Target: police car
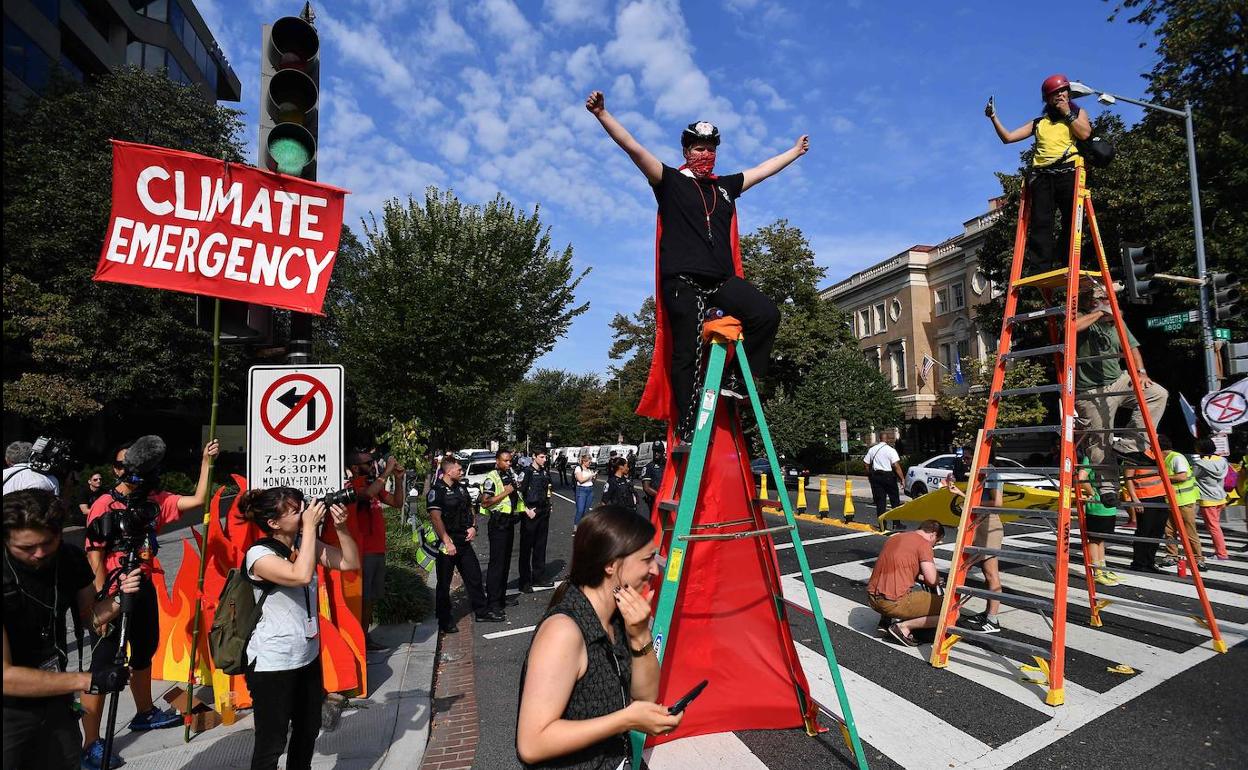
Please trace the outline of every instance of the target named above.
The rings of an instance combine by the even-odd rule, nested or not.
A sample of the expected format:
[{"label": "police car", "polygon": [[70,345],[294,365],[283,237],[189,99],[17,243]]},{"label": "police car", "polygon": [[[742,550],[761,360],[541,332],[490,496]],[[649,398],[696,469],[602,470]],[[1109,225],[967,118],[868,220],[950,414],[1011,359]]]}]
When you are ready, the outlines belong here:
[{"label": "police car", "polygon": [[472,503],[476,504],[480,496],[481,486],[487,476],[496,466],[496,460],[493,452],[480,452],[468,458],[464,466],[463,482],[468,485],[470,495]]},{"label": "police car", "polygon": [[[906,490],[911,498],[916,498],[941,487],[946,479],[953,470],[956,459],[955,454],[941,454],[909,468],[906,474]],[[1027,473],[1003,473],[998,476],[1003,482],[1027,487],[1042,489],[1057,489],[1053,480]],[[997,456],[993,465],[998,468],[1023,468],[1020,463],[1007,457]]]}]

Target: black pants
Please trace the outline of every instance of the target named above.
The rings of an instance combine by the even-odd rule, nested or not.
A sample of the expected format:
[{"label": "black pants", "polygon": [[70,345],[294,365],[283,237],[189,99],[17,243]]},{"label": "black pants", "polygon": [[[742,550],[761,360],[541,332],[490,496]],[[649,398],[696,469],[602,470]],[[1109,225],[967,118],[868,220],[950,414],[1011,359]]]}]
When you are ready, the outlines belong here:
[{"label": "black pants", "polygon": [[45,698],[13,699],[21,705],[5,705],[3,711],[3,770],[20,770],[37,767],[52,770],[77,770],[81,760],[82,736],[77,715],[72,708],[72,698],[68,695]]},{"label": "black pants", "polygon": [[568,481],[567,466],[565,465],[558,468],[558,471],[561,485],[566,486],[570,483]]},{"label": "black pants", "polygon": [[884,515],[889,508],[889,503],[894,508],[900,505],[899,483],[895,473],[891,472],[876,471],[872,470],[869,479],[877,517]]},{"label": "black pants", "polygon": [[[129,666],[132,670],[141,671],[151,667],[153,659],[159,646],[160,637],[158,604],[154,586],[149,578],[144,578],[137,593],[129,616],[127,630],[127,643],[130,655]],[[93,648],[92,655],[92,668],[114,662],[116,658],[120,636],[121,618],[117,617],[111,624],[108,631],[103,638],[98,637],[92,629],[88,631]]]},{"label": "black pants", "polygon": [[474,613],[484,612],[486,608],[486,600],[479,561],[472,543],[464,540],[462,535],[452,535],[452,540],[456,548],[456,554],[452,556],[440,553],[436,559],[435,614],[441,626],[448,626],[453,622],[450,588],[454,571],[458,569]]},{"label": "black pants", "polygon": [[[1170,515],[1169,510],[1157,508],[1143,508],[1138,511],[1136,517],[1137,524],[1134,536],[1145,538],[1161,538],[1165,536],[1165,528]],[[1133,553],[1132,568],[1148,568],[1154,566],[1159,543],[1135,542],[1132,547]],[[1150,502],[1164,501],[1164,498],[1153,498]]]},{"label": "black pants", "polygon": [[486,578],[487,608],[491,610],[503,611],[505,607],[505,599],[517,523],[518,519],[516,515],[504,515],[496,513],[489,516],[488,535],[490,547],[490,555]]},{"label": "black pants", "polygon": [[[672,345],[671,376],[676,412],[679,419],[685,419],[689,412],[695,389],[700,385],[694,381],[698,355],[701,349],[698,337],[698,304],[696,291],[681,278],[663,277],[661,285]],[[751,284],[733,275],[705,300],[705,308],[716,307],[742,322],[745,351],[754,381],[759,382],[766,373],[780,320],[780,312],[775,303]],[[705,288],[713,287],[720,279],[709,280]]]},{"label": "black pants", "polygon": [[[1028,188],[1030,199],[1030,212],[1027,243],[1035,267],[1040,271],[1067,267],[1072,217],[1072,207],[1076,172],[1072,170],[1064,173],[1032,173]],[[1056,242],[1054,234],[1054,211],[1061,211],[1061,240]]]},{"label": "black pants", "polygon": [[324,697],[321,662],[319,656],[310,663],[298,669],[257,672],[247,669],[245,679],[252,696],[255,736],[251,770],[275,770],[283,750],[287,751],[286,770],[303,770],[310,768],[316,739],[321,725],[321,708]]},{"label": "black pants", "polygon": [[551,507],[547,506],[536,506],[531,509],[536,512],[534,518],[529,518],[526,513],[520,516],[519,557],[519,587],[531,587],[534,583],[542,581],[546,566],[546,550]]}]

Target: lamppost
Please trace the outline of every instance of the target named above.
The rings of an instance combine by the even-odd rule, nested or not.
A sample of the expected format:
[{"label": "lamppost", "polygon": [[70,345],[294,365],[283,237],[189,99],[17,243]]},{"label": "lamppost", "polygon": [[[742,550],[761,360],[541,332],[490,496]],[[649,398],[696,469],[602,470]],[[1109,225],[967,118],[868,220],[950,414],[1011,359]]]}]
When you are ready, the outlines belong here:
[{"label": "lamppost", "polygon": [[1077,81],[1070,84],[1073,97],[1096,93],[1098,103],[1109,106],[1121,101],[1183,118],[1185,127],[1190,189],[1195,238],[1195,249],[1197,277],[1200,281],[1199,306],[1207,385],[1209,393],[1219,389],[1216,373],[1216,362],[1210,312],[1210,288],[1207,276],[1194,138],[1192,111],[1190,102],[1185,101],[1183,110],[1178,110],[1153,103],[1098,90]]}]

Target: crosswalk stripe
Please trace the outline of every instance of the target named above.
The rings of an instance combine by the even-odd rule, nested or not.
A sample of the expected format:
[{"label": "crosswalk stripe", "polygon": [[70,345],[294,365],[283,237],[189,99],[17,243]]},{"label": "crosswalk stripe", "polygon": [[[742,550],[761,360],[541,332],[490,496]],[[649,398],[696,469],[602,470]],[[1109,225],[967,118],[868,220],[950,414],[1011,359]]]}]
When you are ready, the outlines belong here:
[{"label": "crosswalk stripe", "polygon": [[[1001,657],[991,651],[964,644],[959,650],[965,653],[950,661],[947,671],[964,679],[987,688],[1047,715],[1052,714],[1052,708],[1044,704],[1045,690],[1019,681],[1016,670],[1003,668]],[[876,635],[877,613],[865,605],[831,592],[816,588],[820,606],[826,620],[859,633],[882,645],[888,650],[926,661],[930,653],[930,645],[908,648],[891,643]],[[800,580],[788,577],[781,580],[785,599],[807,611],[810,607],[805,588]],[[1068,692],[1068,698],[1074,702],[1096,695],[1075,684]]]},{"label": "crosswalk stripe", "polygon": [[[848,534],[803,540],[804,547],[825,543],[872,536],[878,534],[873,532],[854,532]],[[793,542],[781,543],[775,545],[775,550],[779,551],[793,548]]]},{"label": "crosswalk stripe", "polygon": [[647,765],[655,770],[683,770],[694,767],[716,767],[734,770],[767,770],[767,765],[752,752],[734,733],[725,732],[681,738],[644,751]]},{"label": "crosswalk stripe", "polygon": [[[991,751],[988,745],[955,727],[896,693],[882,687],[842,665],[839,669],[846,688],[850,694],[854,720],[861,738],[904,768],[941,770],[971,761]],[[823,655],[798,642],[796,646],[799,659],[810,684],[812,697],[828,712],[842,716],[832,681]]]}]

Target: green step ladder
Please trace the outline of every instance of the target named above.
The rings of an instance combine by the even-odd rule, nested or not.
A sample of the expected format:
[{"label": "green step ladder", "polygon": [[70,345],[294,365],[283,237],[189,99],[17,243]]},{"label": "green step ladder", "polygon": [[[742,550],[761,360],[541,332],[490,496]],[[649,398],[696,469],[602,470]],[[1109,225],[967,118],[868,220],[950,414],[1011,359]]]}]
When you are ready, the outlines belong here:
[{"label": "green step ladder", "polygon": [[[767,536],[789,531],[831,678],[834,682],[842,718],[825,709],[825,713],[838,722],[847,747],[852,751],[860,770],[868,767],[804,548],[796,522],[795,515],[745,354],[742,339],[730,340],[715,334],[710,341],[705,379],[700,388],[695,430],[683,476],[676,470],[679,493],[672,494],[675,500],[658,502],[661,511],[676,512],[652,628],[656,654],[662,668],[663,654],[674,641],[669,635],[672,617],[681,586],[686,550],[692,542]],[[755,500],[752,506],[755,529],[746,532],[691,534],[702,478],[711,441],[729,346],[733,349],[757,424],[785,518],[785,525],[766,527],[761,509],[773,502]],[[779,621],[789,623],[778,573],[772,573],[774,606]],[[640,732],[632,732],[633,768],[641,768],[642,752],[647,736]],[[753,479],[742,478],[749,498],[753,499]],[[799,704],[805,712],[804,696],[799,692]],[[672,459],[683,452],[672,450]],[[743,441],[737,422],[738,440]]]}]

